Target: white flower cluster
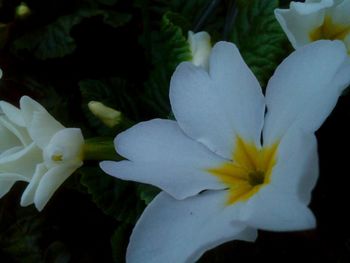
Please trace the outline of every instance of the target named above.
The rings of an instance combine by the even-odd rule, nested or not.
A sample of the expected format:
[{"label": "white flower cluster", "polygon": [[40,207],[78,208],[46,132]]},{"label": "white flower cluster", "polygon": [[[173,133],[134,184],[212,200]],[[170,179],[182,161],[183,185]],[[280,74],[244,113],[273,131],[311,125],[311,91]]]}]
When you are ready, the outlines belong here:
[{"label": "white flower cluster", "polygon": [[76,128],[66,128],[53,118],[39,103],[24,95],[20,101],[20,109],[4,101],[0,101],[0,198],[7,193],[16,181],[24,181],[29,183],[24,192],[21,199],[21,205],[26,206],[34,203],[38,211],[42,210],[50,198],[62,183],[78,168],[83,164],[82,152],[84,143],[84,139],[80,129]]}]

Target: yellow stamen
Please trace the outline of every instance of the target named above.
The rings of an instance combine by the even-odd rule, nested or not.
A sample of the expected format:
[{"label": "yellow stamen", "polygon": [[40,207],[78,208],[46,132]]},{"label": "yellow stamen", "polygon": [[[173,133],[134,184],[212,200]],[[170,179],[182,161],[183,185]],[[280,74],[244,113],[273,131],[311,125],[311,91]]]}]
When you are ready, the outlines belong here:
[{"label": "yellow stamen", "polygon": [[236,148],[233,154],[232,158],[235,162],[226,162],[220,166],[215,168],[211,168],[206,171],[208,171],[219,178],[221,182],[228,186],[228,190],[229,194],[227,204],[230,205],[238,201],[243,201],[247,200],[260,190],[261,187],[269,183],[271,179],[272,170],[276,162],[276,154],[278,146],[278,141],[270,146],[262,148],[258,148],[254,143],[245,142],[239,135],[236,140]]},{"label": "yellow stamen", "polygon": [[63,156],[60,154],[54,154],[56,155],[52,155],[52,161],[57,162],[61,162],[63,160]]},{"label": "yellow stamen", "polygon": [[310,41],[314,41],[322,39],[337,40],[342,40],[344,41],[346,37],[350,32],[350,25],[337,24],[333,22],[331,17],[329,16],[325,16],[323,24],[319,27],[313,30],[309,33]]}]

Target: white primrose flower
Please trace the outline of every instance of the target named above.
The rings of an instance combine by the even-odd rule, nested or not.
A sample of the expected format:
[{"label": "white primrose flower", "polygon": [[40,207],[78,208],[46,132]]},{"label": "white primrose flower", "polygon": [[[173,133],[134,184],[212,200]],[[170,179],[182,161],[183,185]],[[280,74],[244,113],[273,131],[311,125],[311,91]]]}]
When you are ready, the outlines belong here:
[{"label": "white primrose flower", "polygon": [[275,9],[275,15],[294,48],[298,48],[308,43],[322,39],[336,40],[340,40],[344,42],[349,52],[350,52],[350,0],[306,0],[305,3],[297,2],[291,2],[289,9]]},{"label": "white primrose flower", "polygon": [[48,201],[61,184],[78,168],[83,164],[82,159],[82,151],[84,143],[84,139],[80,129],[76,128],[66,128],[57,121],[38,103],[27,96],[23,96],[20,101],[20,109],[4,101],[0,101],[0,197],[6,194],[18,179],[29,183],[21,198],[21,205],[26,206],[34,203],[38,211],[42,210]]},{"label": "white primrose flower", "polygon": [[191,50],[192,59],[191,61],[194,65],[203,67],[208,70],[209,58],[211,50],[211,43],[210,36],[207,32],[203,31],[202,32],[194,33],[190,30],[188,33],[188,42],[190,46],[190,52]]},{"label": "white primrose flower", "polygon": [[256,240],[258,229],[277,231],[291,231],[315,228],[315,218],[308,206],[318,175],[317,141],[314,134],[333,109],[341,92],[350,83],[350,68],[345,47],[340,41],[317,41],[294,52],[279,65],[269,82],[264,96],[257,80],[243,60],[235,45],[225,42],[216,43],[211,53],[208,71],[187,62],[180,63],[172,77],[170,87],[170,101],[176,121],[157,119],[140,123],[117,136],[114,144],[118,153],[128,159],[120,162],[104,161],[100,165],[105,172],[118,178],[152,184],[163,190],[147,207],[134,228],[127,251],[127,263],[172,263],[195,262],[205,251],[230,240]]}]

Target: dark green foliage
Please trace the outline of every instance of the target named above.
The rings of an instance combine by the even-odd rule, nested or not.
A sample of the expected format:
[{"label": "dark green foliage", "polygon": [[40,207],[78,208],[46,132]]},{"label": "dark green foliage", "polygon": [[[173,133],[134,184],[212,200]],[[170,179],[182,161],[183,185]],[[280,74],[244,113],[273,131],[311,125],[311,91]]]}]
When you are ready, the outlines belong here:
[{"label": "dark green foliage", "polygon": [[[191,59],[191,55],[188,42],[187,41],[187,31],[189,28],[189,24],[184,17],[176,13],[168,12],[163,16],[162,20],[160,32],[153,34],[154,41],[153,42],[152,54],[154,70],[150,72],[149,80],[145,83],[146,89],[146,93],[145,100],[160,116],[167,117],[170,111],[170,106],[168,97],[169,91],[169,83],[171,75],[178,64],[183,61],[187,61]],[[181,29],[186,27],[186,30]]]},{"label": "dark green foliage", "polygon": [[108,215],[113,216],[116,220],[134,224],[143,208],[143,204],[137,200],[135,184],[117,179],[107,175],[97,167],[85,167],[80,170],[82,176],[81,181],[84,186],[86,186],[88,191],[92,196],[93,201]]},{"label": "dark green foliage", "polygon": [[262,86],[265,86],[273,71],[286,54],[286,46],[288,46],[288,42],[284,33],[274,16],[273,10],[278,7],[278,1],[274,0],[251,0],[247,1],[238,1],[237,9],[237,15],[231,39],[238,47],[247,64],[248,64],[260,82]]},{"label": "dark green foliage", "polygon": [[82,9],[70,15],[63,16],[59,18],[54,22],[41,28],[29,32],[14,41],[13,50],[16,54],[26,51],[31,54],[36,58],[42,60],[56,58],[61,58],[74,52],[76,48],[76,44],[75,39],[71,36],[71,32],[75,26],[82,22],[85,19],[97,16],[102,16],[105,23],[114,27],[119,27],[130,21],[131,17],[129,14],[124,14],[116,12],[91,9]]}]

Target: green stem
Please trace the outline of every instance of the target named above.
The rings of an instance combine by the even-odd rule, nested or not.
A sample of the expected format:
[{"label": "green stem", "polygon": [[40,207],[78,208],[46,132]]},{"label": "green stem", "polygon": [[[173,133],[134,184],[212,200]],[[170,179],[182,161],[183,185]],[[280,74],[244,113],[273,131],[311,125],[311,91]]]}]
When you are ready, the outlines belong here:
[{"label": "green stem", "polygon": [[92,138],[85,140],[84,149],[84,160],[95,160],[99,161],[104,160],[119,160],[124,159],[116,153],[113,141],[113,138],[110,138],[98,137],[96,138]]}]

